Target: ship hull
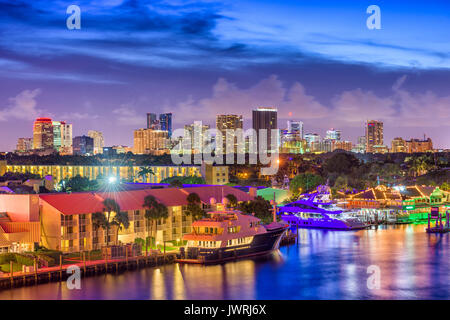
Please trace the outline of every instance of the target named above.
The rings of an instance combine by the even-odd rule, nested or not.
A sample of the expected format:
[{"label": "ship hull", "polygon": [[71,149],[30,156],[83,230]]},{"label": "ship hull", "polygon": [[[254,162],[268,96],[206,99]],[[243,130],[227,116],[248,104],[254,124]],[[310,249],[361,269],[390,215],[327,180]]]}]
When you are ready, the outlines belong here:
[{"label": "ship hull", "polygon": [[230,247],[209,249],[205,248],[188,248],[184,255],[179,257],[175,262],[184,263],[207,264],[215,264],[228,261],[264,255],[268,254],[277,249],[278,249],[281,238],[288,227],[284,227],[273,230],[271,230],[266,233],[255,235],[252,242],[250,244],[246,244]]},{"label": "ship hull", "polygon": [[318,229],[341,230],[359,230],[368,228],[368,225],[362,223],[358,224],[352,225],[343,221],[337,220],[323,220],[319,221],[315,220],[302,220],[294,216],[283,216],[282,220],[289,224],[291,229],[295,229],[299,228],[306,229]]}]

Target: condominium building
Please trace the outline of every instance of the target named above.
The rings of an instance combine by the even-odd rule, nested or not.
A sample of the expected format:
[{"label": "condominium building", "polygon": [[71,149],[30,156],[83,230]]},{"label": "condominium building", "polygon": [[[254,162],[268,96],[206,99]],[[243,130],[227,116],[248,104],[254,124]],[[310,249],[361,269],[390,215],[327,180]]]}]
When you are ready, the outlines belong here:
[{"label": "condominium building", "polygon": [[168,142],[168,133],[167,131],[152,129],[138,129],[134,131],[134,145],[133,149],[135,154],[148,154],[159,155],[169,153]]},{"label": "condominium building", "polygon": [[54,143],[53,126],[51,118],[37,118],[34,123],[33,128],[33,149],[49,149],[54,147]]},{"label": "condominium building", "polygon": [[429,152],[433,151],[433,144],[431,138],[429,138],[425,139],[425,136],[423,140],[417,139],[406,140],[406,149],[408,153],[420,153]]},{"label": "condominium building", "polygon": [[[229,194],[233,194],[239,202],[252,200],[251,196],[244,192],[228,186],[206,186],[208,187],[149,189],[100,193],[85,192],[68,194],[62,193],[31,195],[6,195],[0,194],[0,212],[5,212],[9,215],[21,217],[23,225],[33,222],[36,229],[31,230],[32,235],[24,241],[17,236],[19,248],[23,247],[23,251],[31,249],[25,245],[29,239],[33,241],[33,246],[39,244],[53,250],[60,250],[67,253],[99,249],[106,245],[134,242],[138,238],[144,239],[150,236],[160,243],[168,241],[177,242],[182,239],[183,235],[191,232],[192,217],[186,213],[187,205],[187,196],[192,193],[198,194],[204,211],[223,209],[223,198]],[[130,223],[128,228],[117,229],[114,225],[108,231],[96,225],[95,220],[95,212],[106,212],[103,203],[107,199],[113,199],[119,205],[121,212],[126,212]],[[168,217],[154,222],[151,227],[145,217],[146,208],[142,205],[146,196],[152,196],[168,208]],[[11,251],[12,246],[2,241],[3,234],[0,227],[0,248],[6,251]],[[116,214],[112,211],[111,218]],[[0,226],[2,222],[0,217]]]},{"label": "condominium building", "polygon": [[89,130],[88,132],[88,136],[93,139],[93,153],[94,155],[103,153],[104,141],[103,135],[102,132],[97,131],[93,130]]},{"label": "condominium building", "polygon": [[[368,121],[367,120],[366,127],[366,152],[371,153],[375,152],[378,150],[385,149],[381,147],[380,146],[383,146],[384,142],[383,131],[383,122],[372,120]],[[373,147],[375,146],[379,146],[380,147],[375,148]]]},{"label": "condominium building", "polygon": [[[274,147],[272,149],[272,130],[277,130],[278,126],[277,121],[277,108],[258,108],[252,111],[252,128],[256,131],[258,139],[258,151],[261,139],[261,138],[265,137],[266,141],[267,141],[266,150],[260,150],[264,152],[269,151],[274,152],[278,151],[279,141],[273,141]],[[261,135],[263,131],[260,132],[260,130],[266,130],[265,133]],[[273,131],[278,132],[279,131]]]},{"label": "condominium building", "polygon": [[227,153],[232,150],[226,150],[226,143],[228,139],[234,145],[233,152],[236,153],[237,151],[237,140],[235,136],[235,131],[238,129],[243,129],[243,120],[242,115],[226,114],[221,115],[216,115],[216,127],[218,131],[222,134],[223,142],[223,153]]},{"label": "condominium building", "polygon": [[33,147],[33,139],[31,138],[19,138],[17,144],[16,148],[16,152],[21,153],[25,153],[31,151]]}]

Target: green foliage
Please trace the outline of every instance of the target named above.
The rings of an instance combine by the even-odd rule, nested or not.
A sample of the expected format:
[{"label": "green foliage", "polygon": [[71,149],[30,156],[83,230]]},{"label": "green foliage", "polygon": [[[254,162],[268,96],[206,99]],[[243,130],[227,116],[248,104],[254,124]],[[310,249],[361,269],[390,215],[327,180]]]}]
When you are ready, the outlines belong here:
[{"label": "green foliage", "polygon": [[235,195],[231,194],[226,195],[225,197],[228,201],[227,207],[233,208],[237,206],[238,202],[238,201]]},{"label": "green foliage", "polygon": [[295,194],[308,192],[314,189],[318,186],[323,183],[323,179],[321,176],[311,173],[305,173],[298,175],[291,180],[290,184],[290,188],[291,192]]},{"label": "green foliage", "polygon": [[440,187],[441,190],[446,191],[450,191],[450,183],[448,182],[444,182]]},{"label": "green foliage", "polygon": [[0,254],[0,264],[7,264],[11,261],[15,262],[15,254],[13,253],[4,253]]},{"label": "green foliage", "polygon": [[186,211],[186,214],[192,216],[193,220],[197,220],[202,218],[205,214],[204,210],[202,208],[201,200],[197,193],[190,193],[187,197],[187,201],[188,203]]},{"label": "green foliage", "polygon": [[266,222],[268,222],[272,220],[272,206],[269,201],[266,200],[260,196],[257,196],[255,199],[250,201],[241,203],[239,206],[239,210],[246,214],[252,214],[254,213],[256,217]]},{"label": "green foliage", "polygon": [[[181,176],[173,176],[175,177],[170,177],[162,180],[161,183],[168,183],[172,186],[176,187],[182,187],[183,184],[206,184],[205,180],[201,177],[197,176],[187,176],[189,177]],[[180,185],[181,182],[181,186]]]},{"label": "green foliage", "polygon": [[90,180],[90,179],[86,177],[82,177],[78,175],[69,179],[65,179],[61,181],[62,191],[65,192],[77,192],[90,191],[94,191],[98,190],[101,186],[103,182],[103,181],[100,176],[99,178],[98,176],[96,180]]},{"label": "green foliage", "polygon": [[34,258],[32,258],[32,257],[20,254],[16,254],[15,258],[17,263],[21,265],[31,266],[34,265]]},{"label": "green foliage", "polygon": [[347,174],[351,172],[354,168],[360,165],[359,161],[354,155],[346,153],[335,153],[332,157],[325,161],[323,168],[326,173],[330,173]]}]

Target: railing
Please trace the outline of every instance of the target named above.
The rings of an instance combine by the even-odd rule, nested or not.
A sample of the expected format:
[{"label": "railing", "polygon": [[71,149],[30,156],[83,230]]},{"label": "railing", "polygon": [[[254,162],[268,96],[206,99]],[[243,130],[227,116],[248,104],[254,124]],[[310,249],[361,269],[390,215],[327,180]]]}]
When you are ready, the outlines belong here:
[{"label": "railing", "polygon": [[134,230],[135,233],[140,233],[145,232],[145,227],[135,227]]},{"label": "railing", "polygon": [[77,225],[77,221],[75,220],[61,220],[61,226],[66,227],[73,227]]},{"label": "railing", "polygon": [[89,222],[89,219],[80,219],[79,222],[80,226],[86,225],[89,224],[90,220]]},{"label": "railing", "polygon": [[90,232],[80,232],[79,234],[79,238],[86,238],[90,237]]},{"label": "railing", "polygon": [[66,233],[68,234],[64,234],[60,237],[64,240],[72,240],[77,238],[77,234],[75,233]]}]

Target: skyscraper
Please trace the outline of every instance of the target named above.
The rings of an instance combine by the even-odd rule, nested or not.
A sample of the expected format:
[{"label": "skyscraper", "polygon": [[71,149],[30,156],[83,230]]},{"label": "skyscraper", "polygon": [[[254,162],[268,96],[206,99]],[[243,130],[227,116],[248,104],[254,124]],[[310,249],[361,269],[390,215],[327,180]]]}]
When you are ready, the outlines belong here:
[{"label": "skyscraper", "polygon": [[149,129],[138,129],[134,131],[134,143],[133,152],[136,154],[148,154],[159,155],[164,154],[169,152],[168,145],[168,131]]},{"label": "skyscraper", "polygon": [[147,113],[147,129],[153,129],[156,124],[158,124],[157,115],[154,113]]},{"label": "skyscraper", "polygon": [[342,140],[341,139],[341,131],[333,128],[329,129],[331,130],[327,130],[325,139],[333,140],[338,141]]},{"label": "skyscraper", "polygon": [[54,147],[53,134],[53,129],[52,120],[49,118],[37,118],[34,123],[33,128],[33,149],[46,149]]},{"label": "skyscraper", "polygon": [[383,122],[378,121],[374,120],[368,120],[366,126],[366,152],[371,153],[372,153],[378,148],[374,148],[374,146],[381,146],[384,144],[383,131]]},{"label": "skyscraper", "polygon": [[[260,130],[266,130],[265,136],[267,137],[267,150],[274,151],[278,150],[278,147],[275,148],[275,150],[271,150],[272,143],[271,138],[271,130],[274,129],[276,130],[278,128],[277,123],[277,108],[258,108],[252,111],[252,117],[253,129],[256,130],[257,135],[258,139],[258,151],[259,149],[259,142],[262,136],[260,134]],[[279,143],[277,141],[273,143]]]},{"label": "skyscraper", "polygon": [[304,135],[304,125],[302,121],[288,120],[287,122],[288,132],[292,134],[298,134],[300,139],[303,139]]},{"label": "skyscraper", "polygon": [[16,151],[20,153],[27,152],[31,150],[33,146],[33,139],[31,138],[19,138],[17,143],[16,150]]},{"label": "skyscraper", "polygon": [[93,154],[94,142],[93,138],[84,135],[82,136],[78,136],[73,138],[73,154],[76,155],[91,155]]},{"label": "skyscraper", "polygon": [[104,140],[102,132],[97,131],[93,130],[89,130],[87,135],[93,139],[93,153],[95,154],[99,154],[103,153],[104,141]]},{"label": "skyscraper", "polygon": [[163,113],[165,114],[160,114],[159,117],[160,129],[168,132],[168,137],[171,138],[172,134],[172,113]]},{"label": "skyscraper", "polygon": [[[234,135],[235,130],[239,129],[243,129],[243,119],[241,115],[228,114],[230,115],[216,115],[216,129],[221,132],[223,139],[223,145],[224,147],[223,152],[225,153],[227,152],[226,148],[227,135],[229,140],[234,139],[234,152],[238,151],[237,150],[237,140]],[[232,131],[228,131],[228,136],[227,134],[227,130],[234,130]]]},{"label": "skyscraper", "polygon": [[190,138],[191,142],[191,149],[192,153],[201,153],[205,143],[206,145],[207,141],[205,142],[206,131],[210,129],[210,125],[203,125],[201,121],[195,121],[193,124],[184,126],[185,135],[186,135]]}]

